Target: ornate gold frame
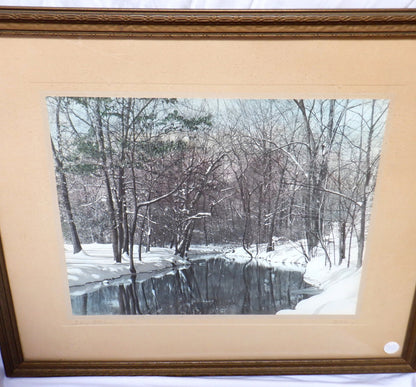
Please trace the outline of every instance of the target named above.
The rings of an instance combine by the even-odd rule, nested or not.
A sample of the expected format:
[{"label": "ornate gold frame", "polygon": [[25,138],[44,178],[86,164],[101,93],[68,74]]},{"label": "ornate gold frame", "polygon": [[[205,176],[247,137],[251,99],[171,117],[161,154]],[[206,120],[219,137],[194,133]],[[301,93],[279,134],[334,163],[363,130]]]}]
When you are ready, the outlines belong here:
[{"label": "ornate gold frame", "polygon": [[46,8],[24,8],[0,7],[0,36],[28,36],[110,38],[124,38],[141,37],[164,38],[174,37],[179,38],[302,38],[333,37],[342,38],[359,37],[384,38],[413,38],[416,34],[416,10],[336,10],[280,11],[228,11],[154,10],[68,9]]},{"label": "ornate gold frame", "polygon": [[[223,39],[303,39],[342,38],[416,39],[416,10],[368,10],[256,11],[187,11],[73,9],[27,8],[0,7],[0,37],[28,37],[109,39],[114,38],[130,38]],[[383,358],[267,360],[169,361],[37,361],[25,360],[22,350],[3,250],[0,249],[0,342],[6,373],[10,376],[146,375],[224,375],[287,374],[409,372],[416,371],[416,297],[409,317],[404,349],[400,357]]]}]

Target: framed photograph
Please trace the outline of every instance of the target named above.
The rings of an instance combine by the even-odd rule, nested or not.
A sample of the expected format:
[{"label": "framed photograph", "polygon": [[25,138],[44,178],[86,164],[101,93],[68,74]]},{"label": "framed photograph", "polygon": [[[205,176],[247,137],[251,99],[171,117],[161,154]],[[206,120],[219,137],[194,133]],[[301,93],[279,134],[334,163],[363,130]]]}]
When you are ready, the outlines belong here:
[{"label": "framed photograph", "polygon": [[0,184],[0,344],[6,372],[9,376],[141,375],[227,375],[408,372],[416,369],[416,328],[414,222],[416,214],[416,137],[414,127],[416,108],[416,12],[405,10],[383,11],[155,11],[17,8],[0,7],[0,157],[3,175]]}]

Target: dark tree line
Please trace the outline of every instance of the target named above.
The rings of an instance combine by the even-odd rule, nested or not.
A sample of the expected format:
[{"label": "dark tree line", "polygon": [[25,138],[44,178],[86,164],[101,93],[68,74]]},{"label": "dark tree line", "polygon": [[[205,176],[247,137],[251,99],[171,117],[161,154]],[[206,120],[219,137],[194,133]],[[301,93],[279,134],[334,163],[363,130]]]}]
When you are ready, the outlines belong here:
[{"label": "dark tree line", "polygon": [[[387,101],[373,100],[200,100],[146,98],[94,98],[50,97],[47,102],[50,114],[51,138],[65,240],[73,244],[74,253],[81,251],[81,243],[112,243],[115,262],[121,262],[123,254],[130,258],[130,269],[134,272],[134,259],[141,259],[142,249],[154,246],[170,246],[176,254],[185,257],[192,243],[240,244],[252,258],[263,244],[271,252],[280,237],[298,242],[307,260],[311,259],[318,247],[324,250],[328,266],[353,259],[361,266],[387,110]],[[334,252],[334,240],[339,248]]]}]

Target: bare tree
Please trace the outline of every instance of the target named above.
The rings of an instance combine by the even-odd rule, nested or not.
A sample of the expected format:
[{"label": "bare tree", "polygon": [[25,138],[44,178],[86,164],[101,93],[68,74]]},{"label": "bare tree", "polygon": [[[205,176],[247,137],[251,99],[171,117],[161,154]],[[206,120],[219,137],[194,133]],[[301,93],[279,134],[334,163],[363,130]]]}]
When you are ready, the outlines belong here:
[{"label": "bare tree", "polygon": [[68,184],[64,164],[64,158],[62,140],[62,132],[60,115],[62,107],[62,97],[58,97],[49,99],[55,103],[55,139],[51,138],[51,145],[56,166],[56,171],[59,182],[59,186],[61,195],[60,195],[69,227],[71,236],[74,254],[79,253],[82,249],[80,240],[75,222],[69,194]]}]

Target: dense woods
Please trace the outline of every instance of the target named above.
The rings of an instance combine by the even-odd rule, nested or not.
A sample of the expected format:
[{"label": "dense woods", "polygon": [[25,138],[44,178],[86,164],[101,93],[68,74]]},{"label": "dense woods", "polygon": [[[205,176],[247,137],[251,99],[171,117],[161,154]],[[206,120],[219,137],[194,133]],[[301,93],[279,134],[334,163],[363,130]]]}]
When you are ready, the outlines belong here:
[{"label": "dense woods", "polygon": [[[388,103],[382,100],[226,100],[139,98],[96,98],[48,97],[52,152],[54,158],[64,240],[72,244],[74,253],[81,251],[83,243],[111,243],[115,262],[120,262],[123,255],[130,257],[130,270],[135,273],[134,260],[141,260],[141,251],[156,246],[171,247],[177,256],[186,257],[191,244],[214,244],[241,245],[252,259],[263,245],[270,252],[280,240],[296,240],[306,259],[311,260],[317,247],[324,250],[328,267],[353,260],[361,265],[379,161]],[[353,241],[358,247],[357,256],[351,258]]]}]

